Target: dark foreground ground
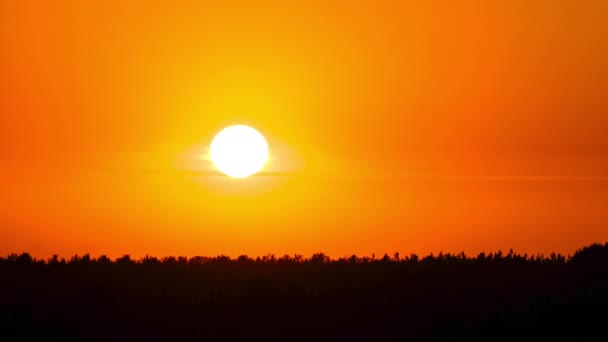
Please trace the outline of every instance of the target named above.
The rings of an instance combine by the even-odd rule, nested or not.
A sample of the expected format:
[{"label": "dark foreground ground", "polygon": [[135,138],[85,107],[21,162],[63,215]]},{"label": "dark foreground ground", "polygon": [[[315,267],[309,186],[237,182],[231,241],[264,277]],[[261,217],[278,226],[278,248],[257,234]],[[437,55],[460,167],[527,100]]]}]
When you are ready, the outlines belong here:
[{"label": "dark foreground ground", "polygon": [[608,340],[608,244],[585,247],[570,258],[555,255],[544,257],[497,253],[470,258],[463,255],[445,255],[418,257],[351,258],[330,260],[321,253],[306,259],[301,257],[227,258],[147,258],[135,261],[125,257],[113,261],[106,258],[75,257],[68,261],[55,259],[46,261],[34,260],[26,254],[0,258],[0,340],[131,341],[231,341],[264,340],[297,341],[460,340],[464,337],[471,339],[530,341],[573,340]]}]

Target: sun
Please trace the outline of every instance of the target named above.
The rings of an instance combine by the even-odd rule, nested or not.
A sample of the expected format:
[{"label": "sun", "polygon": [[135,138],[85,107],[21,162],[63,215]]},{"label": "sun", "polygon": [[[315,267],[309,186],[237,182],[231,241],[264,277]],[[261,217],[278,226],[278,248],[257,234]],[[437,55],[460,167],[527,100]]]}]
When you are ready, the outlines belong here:
[{"label": "sun", "polygon": [[244,178],[252,175],[260,171],[264,166],[268,160],[269,150],[267,142],[263,135],[255,129],[251,127],[243,125],[234,125],[225,128],[215,135],[211,143],[210,148],[210,158],[215,167],[221,172],[231,177],[238,178]]}]

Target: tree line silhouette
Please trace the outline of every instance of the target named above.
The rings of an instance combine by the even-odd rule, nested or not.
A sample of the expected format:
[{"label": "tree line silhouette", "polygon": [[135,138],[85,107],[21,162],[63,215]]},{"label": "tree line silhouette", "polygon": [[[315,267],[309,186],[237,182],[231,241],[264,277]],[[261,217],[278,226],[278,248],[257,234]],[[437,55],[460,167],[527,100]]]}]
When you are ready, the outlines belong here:
[{"label": "tree line silhouette", "polygon": [[68,260],[55,256],[47,260],[36,259],[25,253],[0,257],[0,340],[60,340],[64,341],[153,340],[226,340],[267,339],[287,341],[306,340],[454,340],[466,337],[490,338],[494,340],[552,340],[560,338],[608,337],[604,327],[608,314],[608,244],[587,246],[568,257],[558,254],[546,256],[496,252],[469,257],[463,253],[416,256],[385,255],[380,258],[355,256],[333,259],[321,253],[306,257],[299,255],[277,257],[270,255],[254,258],[243,256],[233,259],[226,256],[208,257],[146,257],[135,260],[128,255],[112,260],[107,257],[74,256]]}]

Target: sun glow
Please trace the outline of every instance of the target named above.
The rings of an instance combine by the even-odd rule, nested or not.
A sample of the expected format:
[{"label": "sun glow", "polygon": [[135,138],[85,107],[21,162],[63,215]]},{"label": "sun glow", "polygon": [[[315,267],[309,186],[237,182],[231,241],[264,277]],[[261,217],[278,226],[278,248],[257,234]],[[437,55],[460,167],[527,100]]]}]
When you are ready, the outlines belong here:
[{"label": "sun glow", "polygon": [[269,150],[266,140],[262,134],[253,128],[243,125],[233,125],[225,128],[216,135],[213,139],[210,148],[210,158],[215,167],[221,172],[231,177],[238,178],[244,178],[259,172],[264,166],[268,160]]}]

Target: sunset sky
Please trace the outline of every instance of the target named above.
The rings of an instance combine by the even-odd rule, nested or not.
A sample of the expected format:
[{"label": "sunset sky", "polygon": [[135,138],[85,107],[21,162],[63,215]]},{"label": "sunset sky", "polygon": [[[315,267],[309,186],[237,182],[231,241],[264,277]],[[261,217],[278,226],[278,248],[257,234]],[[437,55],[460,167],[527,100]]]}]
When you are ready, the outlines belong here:
[{"label": "sunset sky", "polygon": [[[592,242],[608,242],[608,1],[514,0],[480,1],[63,1],[1,0],[0,5],[0,255],[27,251],[39,257],[90,253],[94,255],[254,255],[326,252],[329,256],[457,252],[476,253],[510,248],[523,253],[567,253]],[[217,173],[206,157],[211,139],[224,126],[241,123],[257,128],[267,139],[271,156],[262,173],[245,179],[232,179]]]}]

